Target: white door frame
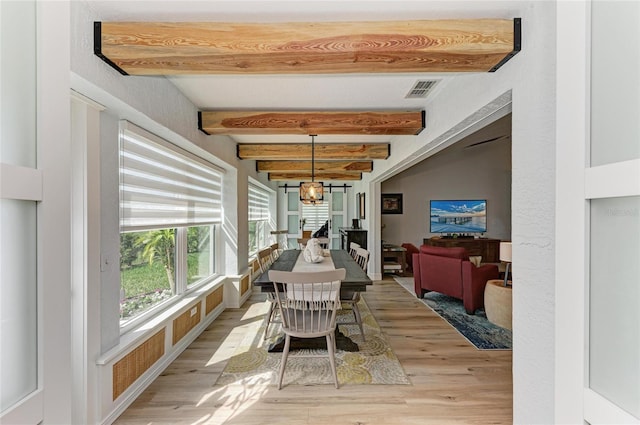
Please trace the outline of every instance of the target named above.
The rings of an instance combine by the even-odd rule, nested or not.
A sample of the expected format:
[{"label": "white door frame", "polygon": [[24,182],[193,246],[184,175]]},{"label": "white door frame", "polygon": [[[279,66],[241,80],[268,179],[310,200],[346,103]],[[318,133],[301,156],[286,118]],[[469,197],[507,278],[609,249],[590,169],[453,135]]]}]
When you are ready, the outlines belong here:
[{"label": "white door frame", "polygon": [[557,2],[557,64],[556,99],[557,103],[556,152],[556,252],[555,397],[555,423],[640,423],[638,420],[589,388],[588,371],[588,275],[589,203],[591,199],[640,194],[640,180],[632,178],[640,175],[640,159],[599,167],[589,167],[590,57],[590,1]]}]

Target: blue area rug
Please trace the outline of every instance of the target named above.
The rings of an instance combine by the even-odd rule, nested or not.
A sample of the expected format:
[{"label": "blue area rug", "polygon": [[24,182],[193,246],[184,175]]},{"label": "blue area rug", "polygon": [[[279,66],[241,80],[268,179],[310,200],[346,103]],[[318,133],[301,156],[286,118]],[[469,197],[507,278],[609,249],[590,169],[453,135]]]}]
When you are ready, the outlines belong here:
[{"label": "blue area rug", "polygon": [[[468,315],[465,311],[462,301],[452,297],[435,292],[429,292],[423,297],[422,301],[435,312],[452,326],[464,337],[478,349],[487,350],[497,349],[508,350],[512,349],[512,331],[495,325],[488,321],[483,310],[477,310],[475,315]],[[397,282],[415,296],[413,278],[393,277]]]}]

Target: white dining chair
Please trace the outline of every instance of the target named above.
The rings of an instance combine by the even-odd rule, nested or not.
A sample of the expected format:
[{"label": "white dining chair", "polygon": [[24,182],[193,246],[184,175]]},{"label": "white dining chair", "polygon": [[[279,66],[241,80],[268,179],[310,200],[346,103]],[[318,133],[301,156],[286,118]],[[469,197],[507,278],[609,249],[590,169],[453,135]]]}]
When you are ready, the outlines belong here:
[{"label": "white dining chair", "polygon": [[270,247],[271,251],[272,261],[275,261],[280,255],[279,243],[275,242],[277,243],[273,243]]},{"label": "white dining chair", "polygon": [[272,255],[272,251],[271,246],[263,249],[258,252],[258,257],[260,269],[262,273],[266,272],[270,267],[274,260]]},{"label": "white dining chair", "polygon": [[306,247],[306,245],[310,238],[297,238],[297,240],[298,246],[300,250],[304,250]]},{"label": "white dining chair", "polygon": [[355,260],[362,269],[366,272],[369,258],[369,251],[360,247],[359,247],[357,248],[356,249],[356,255]]},{"label": "white dining chair", "polygon": [[[347,299],[341,299],[342,305],[350,308],[353,312],[355,320],[350,322],[341,322],[341,324],[357,324],[361,333],[363,341],[366,341],[361,314],[359,310],[358,304],[361,298],[359,291],[353,293],[352,297]],[[356,254],[355,260],[362,269],[366,272],[369,256],[369,252],[359,246],[355,248]]]},{"label": "white dining chair", "polygon": [[351,257],[355,259],[357,254],[356,249],[361,247],[360,245],[354,242],[350,242],[349,249],[349,253],[351,256]]},{"label": "white dining chair", "polygon": [[[335,357],[336,312],[340,307],[340,293],[341,281],[346,277],[346,269],[342,269],[314,272],[293,272],[270,270],[269,279],[273,282],[275,297],[282,322],[282,329],[285,334],[285,340],[278,380],[278,389],[281,389],[292,337],[301,338],[316,338],[324,336],[326,340],[328,355],[332,370],[335,387],[339,389]],[[311,354],[301,354],[301,356],[318,356]]]},{"label": "white dining chair", "polygon": [[[267,300],[269,303],[269,310],[266,317],[266,323],[263,338],[265,339],[267,338],[270,325],[277,322],[275,318],[277,311],[274,294],[269,292],[267,295]],[[263,249],[258,252],[258,259],[261,273],[267,272],[275,260],[274,260],[271,246]]]}]

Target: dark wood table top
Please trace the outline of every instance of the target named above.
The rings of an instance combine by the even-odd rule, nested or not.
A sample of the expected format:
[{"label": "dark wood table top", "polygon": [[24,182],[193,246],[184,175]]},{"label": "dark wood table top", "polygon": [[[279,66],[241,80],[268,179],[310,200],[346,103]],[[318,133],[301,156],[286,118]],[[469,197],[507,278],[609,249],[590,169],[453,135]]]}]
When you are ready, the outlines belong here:
[{"label": "dark wood table top", "polygon": [[[341,285],[341,296],[348,292],[365,291],[367,286],[372,284],[371,280],[350,255],[346,250],[331,250],[330,253],[333,263],[336,269],[343,268],[346,270],[346,276]],[[280,256],[272,265],[270,269],[272,270],[291,271],[293,268],[299,256],[302,252],[301,250],[284,250]],[[263,273],[253,281],[253,286],[259,286],[262,292],[273,292],[274,290],[272,281],[268,279],[268,271]]]}]

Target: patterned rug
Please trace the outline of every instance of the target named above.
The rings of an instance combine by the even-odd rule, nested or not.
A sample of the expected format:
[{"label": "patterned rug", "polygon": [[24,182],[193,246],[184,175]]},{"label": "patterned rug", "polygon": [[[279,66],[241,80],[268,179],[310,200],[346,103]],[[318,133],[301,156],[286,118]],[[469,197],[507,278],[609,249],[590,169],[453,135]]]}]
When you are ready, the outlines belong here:
[{"label": "patterned rug", "polygon": [[[429,292],[423,297],[422,301],[436,313],[446,321],[453,327],[472,344],[477,348],[483,350],[510,350],[512,347],[512,332],[489,322],[483,310],[479,310],[473,315],[468,315],[465,311],[462,301],[452,297],[435,292]],[[395,277],[393,279],[415,296],[413,277]]]},{"label": "patterned rug", "polygon": [[[354,321],[351,309],[339,311],[337,321],[341,332],[358,344],[359,352],[336,351],[336,358],[338,381],[340,385],[357,384],[411,384],[403,369],[384,336],[365,302],[362,298],[359,305],[367,341],[363,341],[357,325],[340,325],[340,322]],[[276,386],[280,366],[282,353],[268,353],[267,348],[279,335],[279,324],[272,324],[270,328],[270,338],[263,339],[265,321],[263,317],[252,325],[243,341],[229,360],[215,385],[268,383]],[[326,349],[306,350],[290,351],[283,380],[283,386],[294,385],[315,385],[326,384],[333,385],[332,373]],[[300,357],[299,354],[318,354],[324,357]]]}]

